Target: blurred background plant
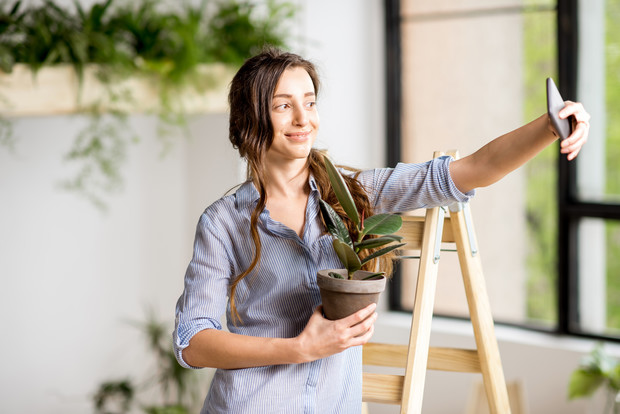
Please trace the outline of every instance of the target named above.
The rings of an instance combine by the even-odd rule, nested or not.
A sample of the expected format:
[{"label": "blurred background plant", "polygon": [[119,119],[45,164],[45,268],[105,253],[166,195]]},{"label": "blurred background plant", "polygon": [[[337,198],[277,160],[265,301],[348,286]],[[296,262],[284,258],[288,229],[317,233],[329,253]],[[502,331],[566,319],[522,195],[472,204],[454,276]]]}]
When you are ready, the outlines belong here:
[{"label": "blurred background plant", "polygon": [[598,390],[602,388],[606,394],[606,403],[605,408],[602,414],[620,414],[620,361],[608,355],[604,350],[603,344],[599,343],[586,358],[585,357],[577,369],[572,373],[569,384],[568,391],[569,399],[592,397]]},{"label": "blurred background plant", "polygon": [[[26,64],[35,75],[44,67],[65,64],[73,67],[81,84],[88,65],[95,64],[95,76],[105,86],[106,96],[101,99],[108,106],[95,105],[81,106],[79,112],[91,115],[91,122],[77,138],[65,159],[80,166],[74,177],[63,184],[65,188],[76,190],[102,208],[105,204],[102,198],[123,186],[121,167],[126,160],[129,144],[139,142],[139,137],[128,126],[127,117],[134,98],[129,88],[118,87],[125,78],[138,77],[147,79],[158,90],[159,102],[157,114],[160,124],[159,133],[163,143],[163,154],[171,142],[166,137],[179,130],[186,133],[187,113],[179,97],[189,90],[203,93],[222,79],[215,79],[200,69],[206,64],[221,63],[231,68],[231,72],[267,44],[286,49],[289,38],[287,23],[295,16],[295,6],[287,2],[271,0],[259,4],[241,0],[201,1],[198,5],[152,0],[109,0],[98,2],[87,8],[75,1],[73,10],[62,8],[50,0],[45,0],[39,5],[26,6],[22,0],[0,5],[0,73],[11,74],[16,64]],[[9,148],[15,145],[9,120],[0,115],[0,143]],[[0,87],[0,103],[11,105],[2,96]]]},{"label": "blurred background plant", "polygon": [[198,391],[199,377],[196,371],[183,368],[178,363],[173,352],[170,340],[170,328],[156,318],[153,312],[150,312],[145,322],[133,324],[143,333],[148,349],[153,356],[154,366],[149,377],[141,381],[137,381],[127,378],[102,382],[93,397],[93,401],[96,413],[101,414],[114,414],[127,413],[138,408],[146,414],[188,414],[195,411],[200,398]]}]

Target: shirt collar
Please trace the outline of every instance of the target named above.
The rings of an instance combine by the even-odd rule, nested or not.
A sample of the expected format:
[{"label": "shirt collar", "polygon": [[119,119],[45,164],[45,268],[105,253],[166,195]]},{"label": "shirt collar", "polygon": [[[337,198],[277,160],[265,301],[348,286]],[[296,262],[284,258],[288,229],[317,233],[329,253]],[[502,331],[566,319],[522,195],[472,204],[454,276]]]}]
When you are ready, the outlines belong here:
[{"label": "shirt collar", "polygon": [[317,191],[318,193],[318,185],[317,187],[316,181],[311,172],[309,178],[309,184],[312,192]]},{"label": "shirt collar", "polygon": [[260,196],[252,181],[248,180],[242,184],[240,188],[235,192],[235,196],[236,208],[240,209],[244,208],[256,203],[259,200]]}]

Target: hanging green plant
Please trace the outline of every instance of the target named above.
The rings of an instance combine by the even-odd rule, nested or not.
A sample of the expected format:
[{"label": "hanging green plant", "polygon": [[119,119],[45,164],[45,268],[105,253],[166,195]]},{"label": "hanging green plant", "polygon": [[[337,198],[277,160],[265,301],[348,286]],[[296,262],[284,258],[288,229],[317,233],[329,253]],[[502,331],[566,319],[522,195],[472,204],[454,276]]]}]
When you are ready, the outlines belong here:
[{"label": "hanging green plant", "polygon": [[[36,77],[42,69],[67,65],[73,68],[79,83],[76,112],[91,115],[91,123],[79,135],[65,159],[80,166],[76,175],[65,183],[63,187],[75,190],[100,206],[105,206],[105,196],[123,186],[121,170],[130,144],[138,141],[137,135],[127,127],[127,116],[134,112],[153,113],[159,117],[161,137],[166,138],[166,132],[184,131],[192,102],[226,78],[226,82],[243,62],[267,44],[286,49],[286,23],[294,16],[295,8],[291,3],[272,0],[258,4],[250,1],[235,0],[211,2],[204,0],[196,6],[186,3],[173,5],[154,0],[123,1],[105,0],[86,8],[75,1],[74,10],[68,10],[48,0],[37,6],[25,6],[21,0],[0,6],[0,76],[11,74],[25,64]],[[0,118],[0,145],[9,147],[15,144],[9,120],[12,103],[4,94],[0,86]],[[137,96],[135,85],[129,81],[138,78],[156,91],[156,105],[150,99]],[[85,93],[93,77],[103,86],[95,98]],[[213,64],[224,65],[225,69],[204,69]],[[171,141],[162,139],[164,150]]]}]

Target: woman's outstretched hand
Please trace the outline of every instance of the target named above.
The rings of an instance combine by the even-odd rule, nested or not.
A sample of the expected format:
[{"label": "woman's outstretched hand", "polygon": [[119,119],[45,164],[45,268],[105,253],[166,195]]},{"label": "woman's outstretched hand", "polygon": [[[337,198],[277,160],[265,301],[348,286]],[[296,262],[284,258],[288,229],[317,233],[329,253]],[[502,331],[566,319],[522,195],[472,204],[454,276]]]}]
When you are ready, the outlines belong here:
[{"label": "woman's outstretched hand", "polygon": [[322,306],[316,308],[308,323],[302,332],[297,338],[301,354],[301,358],[303,362],[307,362],[330,356],[343,351],[351,347],[362,345],[368,342],[374,331],[374,323],[377,318],[377,313],[375,313],[376,305],[372,304],[365,308],[343,319],[332,321],[324,318],[322,312]]},{"label": "woman's outstretched hand", "polygon": [[569,137],[568,137],[560,143],[561,153],[566,154],[569,161],[574,159],[580,151],[583,145],[587,142],[590,126],[589,122],[591,117],[585,110],[582,104],[570,101],[566,101],[565,106],[559,113],[559,117],[563,120],[573,115],[573,131]]}]

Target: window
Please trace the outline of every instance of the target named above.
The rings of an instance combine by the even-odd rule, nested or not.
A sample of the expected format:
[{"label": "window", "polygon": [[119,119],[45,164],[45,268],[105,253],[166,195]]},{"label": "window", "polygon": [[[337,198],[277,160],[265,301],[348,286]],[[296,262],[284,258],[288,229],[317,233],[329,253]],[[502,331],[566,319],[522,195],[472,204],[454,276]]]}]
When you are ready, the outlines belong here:
[{"label": "window", "polygon": [[[575,163],[559,159],[557,145],[552,145],[527,165],[491,187],[480,190],[471,205],[495,320],[547,330],[593,336],[620,336],[620,175],[614,167],[620,154],[620,121],[607,116],[620,106],[620,24],[620,0],[598,0],[591,2],[534,0],[518,1],[432,2],[412,0],[386,0],[388,160],[391,166],[398,161],[419,162],[430,158],[432,151],[458,147],[462,154],[469,154],[490,140],[535,118],[545,111],[545,78],[551,76],[558,82],[564,98],[583,101],[593,118],[590,142]],[[468,316],[456,258],[447,253],[442,255],[435,312],[456,317]],[[416,266],[404,263],[392,284],[392,308],[411,310]]]},{"label": "window", "polygon": [[620,108],[620,32],[618,25],[620,18],[620,0],[597,0],[593,1],[570,2],[566,9],[566,20],[579,22],[578,36],[571,42],[578,45],[579,54],[575,56],[565,51],[567,90],[574,93],[587,107],[592,116],[590,139],[576,163],[564,163],[561,169],[560,186],[560,226],[563,230],[565,239],[561,253],[566,259],[560,269],[565,271],[567,276],[560,290],[566,297],[562,307],[567,317],[560,321],[560,328],[570,332],[592,336],[620,339],[620,174],[618,168],[618,157],[620,153],[620,119],[614,115]]}]

